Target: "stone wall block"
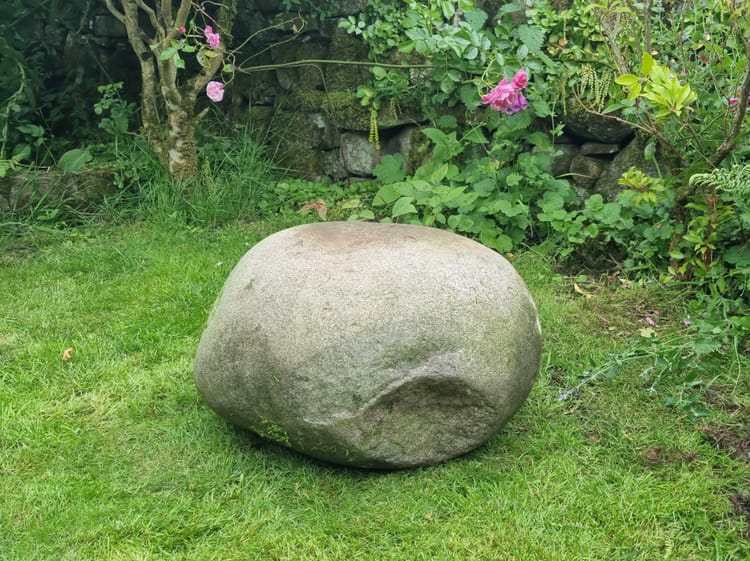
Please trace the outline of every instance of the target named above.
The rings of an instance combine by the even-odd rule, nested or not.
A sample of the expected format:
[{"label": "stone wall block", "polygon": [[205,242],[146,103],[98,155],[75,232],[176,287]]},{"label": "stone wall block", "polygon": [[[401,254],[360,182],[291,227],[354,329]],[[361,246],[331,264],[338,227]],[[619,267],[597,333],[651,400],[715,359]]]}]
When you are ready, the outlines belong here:
[{"label": "stone wall block", "polygon": [[341,161],[346,171],[354,176],[367,177],[372,176],[374,168],[380,161],[381,155],[374,143],[370,142],[368,134],[358,132],[348,131],[341,134],[340,141],[340,147]]},{"label": "stone wall block", "polygon": [[99,14],[94,17],[91,25],[93,34],[98,37],[115,38],[127,38],[127,32],[124,25],[113,16],[108,14]]},{"label": "stone wall block", "polygon": [[571,175],[570,178],[575,185],[579,187],[586,188],[593,186],[604,170],[606,166],[606,161],[596,158],[588,156],[578,155],[572,159],[569,171]]},{"label": "stone wall block", "polygon": [[566,103],[566,111],[561,117],[567,133],[571,133],[586,140],[603,143],[622,143],[633,137],[634,131],[632,126],[617,119],[612,116],[600,115],[586,110],[576,98],[569,98]]},{"label": "stone wall block", "polygon": [[656,168],[652,162],[646,160],[643,155],[644,147],[644,142],[640,137],[636,137],[621,150],[598,178],[591,190],[595,193],[599,193],[603,195],[605,199],[612,201],[616,199],[617,195],[622,188],[619,181],[623,174],[633,166],[648,175],[657,176],[658,172]]},{"label": "stone wall block", "polygon": [[572,160],[581,153],[579,145],[566,143],[564,144],[556,144],[555,148],[558,153],[554,158],[550,172],[555,178],[566,174],[570,172]]},{"label": "stone wall block", "polygon": [[596,142],[586,142],[580,146],[581,154],[588,156],[608,156],[616,154],[621,149],[619,144]]},{"label": "stone wall block", "polygon": [[[272,63],[281,63],[308,60],[326,59],[328,55],[327,39],[317,36],[307,35],[302,38],[276,47],[272,51]],[[306,65],[302,66],[276,69],[275,74],[279,84],[286,91],[323,89],[325,81],[325,70],[322,65]]]}]

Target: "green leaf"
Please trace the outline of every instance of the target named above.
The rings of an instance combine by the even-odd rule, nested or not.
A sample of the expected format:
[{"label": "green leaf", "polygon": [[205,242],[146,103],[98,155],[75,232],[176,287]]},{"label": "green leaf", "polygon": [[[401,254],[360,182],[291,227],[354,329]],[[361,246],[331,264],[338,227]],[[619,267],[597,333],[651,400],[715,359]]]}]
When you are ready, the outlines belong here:
[{"label": "green leaf", "polygon": [[540,51],[544,43],[544,31],[540,28],[534,25],[522,24],[518,29],[518,37],[529,52],[534,53]]},{"label": "green leaf", "polygon": [[377,66],[372,66],[374,67],[370,67],[370,70],[372,74],[373,74],[375,78],[381,80],[386,78],[387,76],[387,72],[383,67]]},{"label": "green leaf", "polygon": [[374,197],[372,202],[373,206],[381,206],[385,205],[390,204],[397,200],[400,196],[397,192],[395,188],[395,184],[391,184],[382,186]]},{"label": "green leaf", "polygon": [[469,217],[465,215],[460,214],[458,215],[453,215],[448,217],[447,222],[448,226],[453,230],[467,232],[474,228],[475,222]]},{"label": "green leaf", "polygon": [[472,189],[479,194],[488,194],[492,192],[496,186],[496,181],[492,178],[485,178],[476,182],[472,185]]},{"label": "green leaf", "polygon": [[733,246],[724,253],[724,260],[728,263],[732,264],[740,268],[750,268],[750,242]]},{"label": "green leaf", "polygon": [[419,191],[424,191],[429,190],[430,186],[429,184],[423,181],[415,180],[410,181],[405,181],[394,184],[394,191],[401,197],[413,197],[418,194]]},{"label": "green leaf", "polygon": [[462,103],[469,109],[477,107],[480,103],[479,95],[476,87],[472,85],[466,84],[461,86],[459,90],[459,97]]},{"label": "green leaf", "polygon": [[398,199],[394,205],[391,214],[393,218],[409,214],[417,214],[417,209],[412,203],[414,199],[413,197],[403,197]]},{"label": "green leaf", "polygon": [[443,93],[448,94],[452,93],[455,89],[455,81],[447,77],[440,82],[440,88]]},{"label": "green leaf", "polygon": [[15,146],[13,150],[12,161],[19,162],[31,156],[31,148],[29,144],[24,143]]},{"label": "green leaf", "polygon": [[511,187],[515,187],[519,185],[522,179],[521,175],[517,173],[510,173],[506,178],[506,185]]},{"label": "green leaf", "polygon": [[640,95],[642,90],[640,84],[636,84],[636,85],[632,87],[629,94],[626,99],[628,100],[632,100],[636,98]]},{"label": "green leaf", "polygon": [[505,4],[501,6],[498,12],[504,14],[515,13],[526,9],[526,5],[519,2],[510,2],[512,3]]},{"label": "green leaf", "polygon": [[64,153],[57,162],[59,169],[64,172],[79,172],[86,164],[94,158],[87,149],[72,149]]},{"label": "green leaf", "polygon": [[639,77],[633,74],[624,74],[615,78],[615,83],[624,86],[628,88],[632,88],[636,86],[640,81]]},{"label": "green leaf", "polygon": [[641,69],[644,76],[649,76],[655,64],[654,60],[650,53],[644,50],[642,57]]},{"label": "green leaf", "polygon": [[469,142],[477,144],[487,144],[488,140],[480,128],[477,127],[470,130],[465,134],[462,140],[466,142]]},{"label": "green leaf", "polygon": [[448,164],[444,163],[435,169],[432,173],[430,177],[430,181],[434,184],[441,182],[446,176],[448,171]]},{"label": "green leaf", "polygon": [[178,51],[177,50],[174,46],[171,46],[161,52],[160,56],[160,60],[164,61],[168,60],[174,56]]},{"label": "green leaf", "polygon": [[406,41],[399,46],[398,50],[402,53],[409,53],[413,51],[415,47],[415,42],[410,40]]},{"label": "green leaf", "polygon": [[444,17],[447,21],[452,18],[455,12],[455,8],[453,0],[438,0],[441,9]]},{"label": "green leaf", "polygon": [[473,9],[464,13],[464,17],[474,31],[481,31],[488,18],[488,14],[480,9]]},{"label": "green leaf", "polygon": [[373,171],[374,176],[382,183],[393,183],[403,181],[406,176],[406,173],[403,167],[404,159],[401,153],[394,154],[383,156],[379,164],[376,165]]},{"label": "green leaf", "polygon": [[513,242],[511,238],[504,234],[496,235],[484,231],[480,233],[480,242],[489,247],[501,253],[506,253],[512,250],[513,246]]},{"label": "green leaf", "polygon": [[505,125],[509,131],[515,131],[525,129],[531,124],[532,120],[531,112],[527,111],[521,111],[505,117]]},{"label": "green leaf", "polygon": [[42,138],[44,135],[44,130],[41,126],[30,124],[26,124],[16,127],[19,132],[34,138]]},{"label": "green leaf", "polygon": [[458,122],[455,116],[446,114],[441,116],[437,120],[437,124],[440,128],[447,129],[456,129],[458,126]]},{"label": "green leaf", "polygon": [[12,170],[15,166],[15,162],[12,160],[0,160],[0,179],[6,176],[8,171]]}]

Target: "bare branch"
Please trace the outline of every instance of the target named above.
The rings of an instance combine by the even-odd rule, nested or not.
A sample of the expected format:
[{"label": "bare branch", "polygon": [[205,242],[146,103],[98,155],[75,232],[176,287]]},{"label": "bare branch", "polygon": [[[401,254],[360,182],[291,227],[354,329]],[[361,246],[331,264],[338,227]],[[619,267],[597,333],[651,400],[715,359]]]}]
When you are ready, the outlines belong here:
[{"label": "bare branch", "polygon": [[120,12],[114,5],[112,0],[105,0],[106,6],[112,15],[122,23],[125,24],[125,17],[124,13]]},{"label": "bare branch", "polygon": [[156,33],[156,38],[160,40],[165,37],[165,32],[164,28],[161,24],[155,11],[142,0],[135,0],[136,4],[147,14],[152,25]]},{"label": "bare branch", "polygon": [[161,0],[157,5],[159,9],[159,13],[162,20],[167,28],[174,28],[174,20],[172,14],[172,0]]},{"label": "bare branch", "polygon": [[[740,134],[741,130],[748,108],[748,98],[750,95],[750,63],[746,68],[743,83],[740,90],[739,97],[739,103],[737,104],[735,116],[730,129],[729,133],[713,155],[710,160],[712,167],[716,167],[730,154],[734,147]],[[738,24],[738,18],[734,18],[733,27],[739,39],[743,45],[745,52],[746,60],[750,61],[750,38],[744,35],[744,25]]]}]

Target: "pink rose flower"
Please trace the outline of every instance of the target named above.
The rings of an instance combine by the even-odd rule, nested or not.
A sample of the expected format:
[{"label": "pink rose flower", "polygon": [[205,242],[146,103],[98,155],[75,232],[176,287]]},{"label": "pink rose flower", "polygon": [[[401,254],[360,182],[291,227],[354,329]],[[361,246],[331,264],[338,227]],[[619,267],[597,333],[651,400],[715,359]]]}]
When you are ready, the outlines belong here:
[{"label": "pink rose flower", "polygon": [[492,109],[503,112],[507,114],[512,114],[526,109],[528,105],[527,100],[520,91],[527,86],[528,80],[528,76],[525,70],[521,69],[514,76],[510,83],[505,77],[487,94],[482,96],[482,99],[485,104],[489,104]]},{"label": "pink rose flower", "polygon": [[206,38],[208,45],[211,49],[217,49],[220,44],[220,34],[213,32],[212,26],[206,26],[204,29],[204,34]]},{"label": "pink rose flower", "polygon": [[211,100],[215,102],[219,102],[223,100],[224,94],[224,84],[220,82],[216,81],[211,81],[207,83],[206,91],[207,95]]},{"label": "pink rose flower", "polygon": [[515,89],[519,90],[525,88],[527,85],[528,75],[524,69],[520,69],[514,76],[511,83]]}]

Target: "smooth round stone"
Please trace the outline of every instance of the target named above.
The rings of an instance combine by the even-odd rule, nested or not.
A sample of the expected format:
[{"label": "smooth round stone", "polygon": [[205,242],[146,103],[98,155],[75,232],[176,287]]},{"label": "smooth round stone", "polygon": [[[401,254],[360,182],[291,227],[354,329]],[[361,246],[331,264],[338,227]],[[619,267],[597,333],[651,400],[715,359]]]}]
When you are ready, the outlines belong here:
[{"label": "smooth round stone", "polygon": [[208,320],[197,351],[194,374],[198,391],[207,404],[225,419],[300,452],[325,461],[360,467],[401,468],[436,463],[465,453],[486,441],[519,409],[531,389],[540,364],[541,331],[535,304],[522,279],[503,257],[472,240],[444,231],[418,226],[394,224],[332,222],[299,226],[273,234],[248,251],[230,274]]}]

